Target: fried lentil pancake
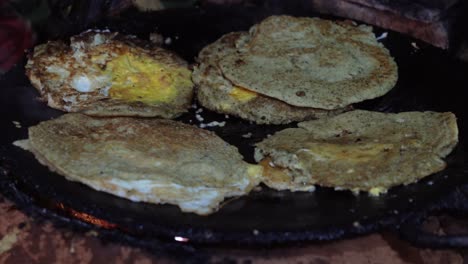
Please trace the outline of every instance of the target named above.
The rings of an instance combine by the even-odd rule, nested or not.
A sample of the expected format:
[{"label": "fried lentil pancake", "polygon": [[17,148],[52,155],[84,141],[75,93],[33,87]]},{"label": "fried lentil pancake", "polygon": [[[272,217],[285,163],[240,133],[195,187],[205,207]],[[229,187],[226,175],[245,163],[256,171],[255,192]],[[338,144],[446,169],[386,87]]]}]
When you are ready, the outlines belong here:
[{"label": "fried lentil pancake", "polygon": [[394,114],[355,110],[331,118],[300,123],[298,128],[287,129],[279,132],[257,145],[255,157],[265,168],[265,177],[264,181],[268,186],[278,189],[306,190],[315,184],[340,189],[349,189],[355,191],[368,191],[372,194],[377,194],[397,185],[413,183],[426,176],[444,169],[446,164],[442,159],[450,153],[458,142],[458,130],[455,115],[451,113],[423,112],[407,112]]},{"label": "fried lentil pancake", "polygon": [[236,148],[226,143],[212,132],[171,120],[118,117],[105,118],[91,117],[81,114],[71,113],[49,121],[45,121],[29,128],[29,139],[15,142],[15,144],[31,151],[40,162],[69,180],[83,183],[97,190],[103,191],[135,201],[143,201],[153,203],[167,203],[177,205],[185,212],[192,212],[203,215],[211,213],[218,209],[224,198],[246,194],[259,183],[262,169],[259,165],[251,165],[243,161]]},{"label": "fried lentil pancake", "polygon": [[249,36],[247,32],[233,32],[223,36],[215,42],[207,46],[200,52],[198,57],[199,65],[195,67],[192,78],[197,87],[197,98],[201,105],[214,111],[234,115],[261,124],[283,124],[295,121],[299,121],[315,119],[335,115],[344,111],[345,107],[332,111],[307,107],[299,107],[288,104],[280,100],[260,94],[238,86],[233,85],[229,80],[224,77],[218,65],[220,60],[225,56],[229,54],[236,53],[236,44],[246,40]]},{"label": "fried lentil pancake", "polygon": [[396,83],[398,74],[396,64],[386,48],[376,40],[371,27],[363,25],[357,26],[342,22],[337,22],[315,18],[299,18],[288,16],[271,16],[250,29],[248,38],[244,41],[237,43],[236,51],[225,54],[219,62],[219,67],[224,77],[230,81],[233,85],[243,87],[257,93],[277,99],[294,106],[308,107],[331,110],[344,107],[351,104],[378,97],[383,95],[393,88]]},{"label": "fried lentil pancake", "polygon": [[70,45],[60,41],[51,41],[36,47],[26,66],[26,73],[34,87],[39,91],[42,97],[50,107],[69,112],[80,112],[97,116],[136,116],[174,118],[185,112],[190,105],[193,93],[193,85],[187,63],[173,53],[132,36],[126,36],[116,33],[100,31],[88,31],[71,38]]}]

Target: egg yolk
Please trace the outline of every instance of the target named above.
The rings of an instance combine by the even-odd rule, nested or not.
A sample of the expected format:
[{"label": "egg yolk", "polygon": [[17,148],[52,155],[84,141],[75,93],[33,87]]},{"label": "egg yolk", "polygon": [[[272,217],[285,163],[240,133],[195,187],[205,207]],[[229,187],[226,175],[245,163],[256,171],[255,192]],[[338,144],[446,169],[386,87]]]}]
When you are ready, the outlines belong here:
[{"label": "egg yolk", "polygon": [[109,90],[109,97],[116,99],[120,99],[128,101],[139,101],[147,104],[151,104],[163,102],[168,102],[174,99],[177,95],[177,87],[191,86],[191,74],[189,70],[181,67],[177,68],[159,63],[148,57],[131,54],[126,54],[117,57],[107,63],[105,72],[111,76],[111,86]]},{"label": "egg yolk", "polygon": [[273,181],[276,182],[290,182],[294,179],[293,178],[287,174],[287,170],[278,166],[274,166],[274,167],[270,164],[273,164],[270,158],[268,157],[259,162],[259,165],[263,167],[263,173],[264,177],[268,178]]},{"label": "egg yolk", "polygon": [[247,102],[253,99],[258,95],[257,93],[241,87],[239,86],[234,86],[230,92],[229,95],[238,101],[243,102]]}]

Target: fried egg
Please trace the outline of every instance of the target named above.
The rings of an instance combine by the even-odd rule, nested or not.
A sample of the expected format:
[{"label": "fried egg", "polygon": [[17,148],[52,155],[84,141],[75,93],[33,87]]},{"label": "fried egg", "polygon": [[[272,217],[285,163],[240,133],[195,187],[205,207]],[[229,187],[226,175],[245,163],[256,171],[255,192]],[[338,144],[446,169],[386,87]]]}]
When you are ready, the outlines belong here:
[{"label": "fried egg", "polygon": [[352,109],[352,104],[382,96],[395,86],[398,78],[398,68],[390,53],[375,37],[370,26],[362,25],[351,25],[343,22],[314,18],[280,15],[269,17],[245,31],[229,33],[202,49],[197,58],[199,64],[194,67],[193,80],[197,87],[197,98],[202,105],[214,111],[234,115],[261,124],[284,124],[296,121],[303,121],[330,117]]},{"label": "fried egg", "polygon": [[240,86],[268,97],[274,98],[293,106],[331,110],[345,107],[351,104],[378,97],[383,95],[393,88],[398,78],[398,68],[390,53],[381,43],[377,41],[371,27],[364,25],[352,25],[338,21],[315,18],[280,15],[281,16],[271,16],[250,28],[249,32],[238,38],[234,44],[233,52],[215,51],[224,55],[217,61],[217,66],[224,77],[236,86]]},{"label": "fried egg", "polygon": [[191,81],[191,72],[188,68],[187,63],[173,53],[131,36],[126,36],[116,33],[96,31],[88,31],[71,38],[69,45],[59,41],[52,41],[36,47],[26,66],[26,72],[32,83],[39,91],[42,97],[51,107],[70,112],[79,112],[99,116],[155,116],[167,118],[173,118],[185,112],[190,104],[193,92],[193,85]]},{"label": "fried egg", "polygon": [[118,117],[97,118],[80,114],[70,113],[53,120],[45,121],[29,128],[29,139],[15,142],[14,144],[32,152],[41,163],[70,180],[83,183],[93,188],[135,201],[141,201],[160,204],[171,204],[179,206],[183,212],[191,212],[203,215],[215,212],[226,197],[234,197],[246,194],[259,183],[262,173],[262,167],[244,162],[237,149],[225,142],[212,132],[171,120]]},{"label": "fried egg", "polygon": [[423,112],[406,112],[395,114],[356,110],[330,118],[298,123],[299,128],[292,128],[281,131],[257,144],[255,159],[265,168],[264,183],[275,189],[287,189],[295,191],[312,189],[316,185],[352,190],[353,192],[365,191],[373,195],[384,193],[391,187],[402,184],[410,184],[445,168],[446,164],[443,158],[451,152],[458,142],[458,129],[455,115],[451,113]]},{"label": "fried egg", "polygon": [[194,67],[192,78],[197,87],[197,98],[201,105],[207,108],[217,112],[233,115],[261,124],[284,124],[296,121],[300,121],[332,116],[350,109],[350,107],[339,108],[333,110],[329,110],[307,107],[299,107],[288,104],[279,99],[273,98],[257,92],[247,86],[236,85],[226,78],[219,65],[220,61],[226,56],[232,53],[237,54],[237,44],[244,41],[250,35],[246,32],[233,32],[225,35],[213,43],[202,49],[197,58],[199,64]]}]

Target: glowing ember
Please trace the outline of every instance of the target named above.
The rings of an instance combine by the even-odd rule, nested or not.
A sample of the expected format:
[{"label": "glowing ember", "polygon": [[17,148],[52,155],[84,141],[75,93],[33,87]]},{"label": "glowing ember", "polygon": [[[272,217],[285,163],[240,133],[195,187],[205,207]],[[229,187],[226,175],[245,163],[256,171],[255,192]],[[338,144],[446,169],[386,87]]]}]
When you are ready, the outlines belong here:
[{"label": "glowing ember", "polygon": [[67,212],[72,216],[82,221],[101,227],[107,229],[112,229],[117,228],[117,225],[102,219],[94,217],[95,216],[86,213],[77,211],[71,208],[67,207],[61,203],[57,203],[57,207]]},{"label": "glowing ember", "polygon": [[183,237],[178,236],[174,237],[174,240],[180,242],[188,242],[189,240],[190,239]]}]

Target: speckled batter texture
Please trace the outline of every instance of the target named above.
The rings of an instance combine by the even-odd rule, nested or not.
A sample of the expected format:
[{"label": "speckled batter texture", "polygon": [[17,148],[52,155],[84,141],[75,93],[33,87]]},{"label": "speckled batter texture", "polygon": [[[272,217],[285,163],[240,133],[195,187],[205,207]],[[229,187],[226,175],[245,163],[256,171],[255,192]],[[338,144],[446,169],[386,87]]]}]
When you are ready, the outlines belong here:
[{"label": "speckled batter texture", "polygon": [[203,106],[214,111],[233,115],[261,124],[284,124],[296,121],[301,121],[329,117],[345,111],[350,110],[350,106],[333,110],[327,110],[309,107],[300,107],[291,105],[281,100],[250,91],[248,87],[240,88],[249,91],[251,98],[239,100],[233,95],[239,87],[237,87],[228,79],[224,75],[219,66],[220,61],[229,54],[236,53],[236,45],[249,37],[248,32],[233,32],[225,35],[213,43],[203,48],[199,54],[197,59],[199,63],[194,69],[192,77],[194,82],[197,86],[197,99]]},{"label": "speckled batter texture", "polygon": [[422,178],[445,168],[446,164],[443,158],[451,152],[458,142],[458,130],[456,118],[453,113],[423,112],[406,112],[395,114],[374,112],[361,110],[355,110],[332,118],[299,123],[299,128],[292,128],[281,131],[257,144],[256,155],[256,160],[271,159],[272,166],[283,169],[282,177],[272,173],[265,176],[265,182],[273,188],[291,185],[293,189],[302,186],[318,185],[358,191],[370,191],[374,194],[385,191],[389,188],[396,185],[413,183]]},{"label": "speckled batter texture", "polygon": [[66,114],[56,119],[42,122],[36,126],[29,127],[29,140],[15,143],[33,152],[39,161],[70,180],[82,182],[96,189],[135,201],[142,201],[154,203],[166,203],[178,205],[185,212],[193,212],[204,215],[216,211],[225,197],[232,197],[246,194],[260,182],[261,167],[244,162],[237,149],[225,142],[212,132],[171,120],[134,118],[97,118],[79,114]]},{"label": "speckled batter texture", "polygon": [[237,43],[236,51],[225,55],[219,63],[220,68],[224,76],[234,84],[282,101],[295,106],[308,107],[331,110],[347,106],[351,104],[381,96],[393,88],[396,83],[398,76],[397,66],[387,49],[376,40],[371,27],[363,25],[359,26],[316,18],[299,18],[288,16],[271,16],[250,29],[248,40]]}]

